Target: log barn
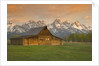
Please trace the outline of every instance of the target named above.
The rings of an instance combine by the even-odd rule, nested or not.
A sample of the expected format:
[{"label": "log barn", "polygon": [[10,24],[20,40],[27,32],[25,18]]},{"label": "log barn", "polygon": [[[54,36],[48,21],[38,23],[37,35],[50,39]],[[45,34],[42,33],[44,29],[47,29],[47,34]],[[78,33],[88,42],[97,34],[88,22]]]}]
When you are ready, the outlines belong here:
[{"label": "log barn", "polygon": [[28,33],[27,31],[27,35],[15,38],[11,38],[11,44],[20,45],[63,45],[63,40],[62,39],[51,34],[52,33],[48,30],[47,26],[45,26],[43,27],[35,28],[31,29]]}]

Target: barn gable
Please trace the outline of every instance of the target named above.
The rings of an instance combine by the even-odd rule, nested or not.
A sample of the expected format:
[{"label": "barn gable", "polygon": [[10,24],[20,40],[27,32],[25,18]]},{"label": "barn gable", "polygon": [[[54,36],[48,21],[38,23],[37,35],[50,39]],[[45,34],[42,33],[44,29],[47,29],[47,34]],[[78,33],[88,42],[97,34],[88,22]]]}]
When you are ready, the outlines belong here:
[{"label": "barn gable", "polygon": [[44,35],[52,35],[48,29],[47,30],[47,26],[43,26],[45,27],[32,28],[25,34],[25,36],[28,35],[26,36],[35,35],[39,35],[43,34]]},{"label": "barn gable", "polygon": [[38,35],[52,35],[48,29],[47,30],[47,26],[43,27],[43,28],[39,33]]}]

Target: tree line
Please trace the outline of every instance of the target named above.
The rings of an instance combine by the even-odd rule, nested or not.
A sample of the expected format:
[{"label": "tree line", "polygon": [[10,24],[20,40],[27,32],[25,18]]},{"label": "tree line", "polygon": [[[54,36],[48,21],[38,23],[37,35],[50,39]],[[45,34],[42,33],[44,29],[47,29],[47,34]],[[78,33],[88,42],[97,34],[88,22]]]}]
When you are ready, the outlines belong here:
[{"label": "tree line", "polygon": [[80,33],[73,33],[68,36],[64,36],[64,40],[70,42],[70,41],[75,42],[92,42],[92,31],[90,31],[86,34]]}]

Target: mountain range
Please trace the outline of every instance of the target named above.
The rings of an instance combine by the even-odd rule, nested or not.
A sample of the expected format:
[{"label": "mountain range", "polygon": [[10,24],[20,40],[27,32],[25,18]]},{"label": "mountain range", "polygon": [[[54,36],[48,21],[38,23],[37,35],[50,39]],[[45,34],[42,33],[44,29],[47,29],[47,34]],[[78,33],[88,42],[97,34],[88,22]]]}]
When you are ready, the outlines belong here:
[{"label": "mountain range", "polygon": [[8,22],[7,25],[7,35],[8,39],[12,37],[14,35],[25,35],[28,31],[28,34],[30,30],[34,28],[40,27],[47,26],[47,27],[52,34],[61,38],[64,38],[62,37],[67,36],[73,33],[86,33],[84,34],[88,33],[88,31],[92,30],[91,26],[87,26],[83,24],[82,24],[78,21],[76,21],[72,23],[68,21],[63,21],[59,18],[55,19],[51,24],[46,24],[46,22],[44,20],[40,21],[42,20],[37,21],[31,20],[21,25],[17,25],[11,22]]}]

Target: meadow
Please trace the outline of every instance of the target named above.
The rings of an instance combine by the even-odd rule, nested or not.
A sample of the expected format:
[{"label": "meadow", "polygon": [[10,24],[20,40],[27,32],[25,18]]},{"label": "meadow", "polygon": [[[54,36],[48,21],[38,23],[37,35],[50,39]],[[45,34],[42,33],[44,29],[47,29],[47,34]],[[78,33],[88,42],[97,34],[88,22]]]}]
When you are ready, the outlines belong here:
[{"label": "meadow", "polygon": [[92,45],[91,41],[90,43],[85,42],[87,43],[65,43],[64,45],[60,46],[38,46],[40,45],[36,46],[29,46],[15,45],[7,45],[7,60],[10,61],[92,61]]}]

